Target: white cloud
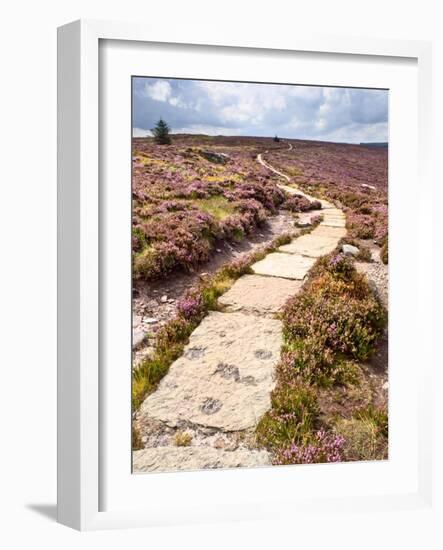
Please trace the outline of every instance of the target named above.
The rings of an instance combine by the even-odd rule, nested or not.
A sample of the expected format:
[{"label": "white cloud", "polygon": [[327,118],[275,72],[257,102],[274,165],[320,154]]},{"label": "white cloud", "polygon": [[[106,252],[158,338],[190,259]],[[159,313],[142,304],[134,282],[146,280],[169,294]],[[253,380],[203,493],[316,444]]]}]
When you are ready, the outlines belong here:
[{"label": "white cloud", "polygon": [[151,132],[140,128],[133,128],[133,132],[132,133],[133,137],[143,137],[150,136],[151,134]]},{"label": "white cloud", "polygon": [[226,123],[233,122],[246,122],[250,124],[256,125],[261,123],[268,112],[283,110],[287,105],[284,92],[285,86],[275,85],[261,85],[245,83],[215,82],[198,82],[197,85],[204,91],[211,103],[217,106],[219,110],[218,113],[222,121]]},{"label": "white cloud", "polygon": [[190,106],[178,95],[174,95],[173,90],[170,83],[166,80],[158,80],[152,84],[146,83],[145,86],[145,96],[157,101],[169,103],[171,106],[181,108],[187,108]]},{"label": "white cloud", "polygon": [[323,88],[319,87],[303,86],[285,86],[288,90],[287,92],[289,96],[299,98],[310,103],[315,103],[321,100],[323,96]]},{"label": "white cloud", "polygon": [[359,89],[248,83],[138,78],[134,90],[134,131],[141,135],[142,129],[151,129],[161,115],[168,123],[174,132],[201,133],[216,135],[244,135],[271,136],[275,134],[289,138],[347,141],[387,141],[388,97],[387,91]]},{"label": "white cloud", "polygon": [[146,83],[145,88],[145,92],[147,96],[155,100],[164,102],[168,100],[172,93],[171,86],[167,80],[158,80],[151,84]]},{"label": "white cloud", "polygon": [[210,125],[199,124],[195,124],[189,126],[178,128],[173,129],[172,133],[196,134],[215,135],[223,135],[227,136],[238,135],[242,135],[242,129],[237,127],[214,126]]},{"label": "white cloud", "polygon": [[388,122],[380,122],[373,124],[368,124],[352,123],[348,125],[340,127],[330,132],[324,134],[316,138],[329,141],[356,143],[365,142],[384,142],[388,140]]}]

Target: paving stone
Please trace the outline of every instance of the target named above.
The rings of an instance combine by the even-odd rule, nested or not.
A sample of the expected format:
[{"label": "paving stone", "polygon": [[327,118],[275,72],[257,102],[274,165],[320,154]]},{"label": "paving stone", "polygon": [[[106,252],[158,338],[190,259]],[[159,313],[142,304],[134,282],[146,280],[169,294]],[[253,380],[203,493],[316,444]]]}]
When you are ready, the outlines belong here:
[{"label": "paving stone", "polygon": [[333,227],[326,225],[321,224],[313,230],[309,235],[324,236],[333,237],[337,239],[337,242],[346,235],[347,231],[344,227]]},{"label": "paving stone", "polygon": [[290,244],[282,246],[278,249],[279,251],[294,254],[299,254],[315,258],[322,256],[331,252],[336,248],[338,241],[337,237],[331,236],[306,234],[293,240]]},{"label": "paving stone", "polygon": [[315,259],[304,256],[276,252],[267,255],[264,259],[252,265],[251,268],[254,273],[260,275],[276,277],[281,277],[290,279],[303,280],[309,270],[315,261]]},{"label": "paving stone", "polygon": [[274,277],[265,277],[257,275],[244,275],[234,283],[230,290],[219,298],[219,303],[227,307],[229,311],[238,311],[270,314],[279,311],[288,299],[298,293],[302,285],[302,281],[293,280]]},{"label": "paving stone", "polygon": [[346,222],[345,220],[337,219],[327,219],[329,220],[325,220],[321,223],[324,225],[332,227],[345,228],[346,224]]},{"label": "paving stone", "polygon": [[[282,341],[282,326],[279,320],[240,313],[211,312],[193,332],[182,356],[172,364],[167,375],[163,378],[155,392],[147,397],[141,406],[139,416],[140,420],[152,418],[165,422],[169,426],[179,427],[188,423],[230,431],[252,428],[270,407],[270,393],[274,386],[274,369],[279,360]],[[227,376],[229,372],[237,375]]]},{"label": "paving stone", "polygon": [[325,212],[325,216],[332,217],[338,217],[345,218],[345,216],[343,212],[339,209],[335,207],[330,207],[332,208],[327,209],[327,212]]},{"label": "paving stone", "polygon": [[302,195],[302,194],[305,195],[298,189],[285,185],[279,185],[280,188],[286,192],[291,195],[297,194]]},{"label": "paving stone", "polygon": [[320,225],[325,225],[335,227],[345,227],[346,223],[346,218],[343,213],[339,210],[334,208],[335,209],[329,209],[324,211],[323,216],[323,220]]},{"label": "paving stone", "polygon": [[211,447],[189,446],[191,447],[156,447],[135,451],[133,454],[133,469],[134,473],[187,470],[194,470],[243,467],[253,467],[269,465],[270,461],[269,454],[265,451],[239,449],[232,451],[228,451]]}]

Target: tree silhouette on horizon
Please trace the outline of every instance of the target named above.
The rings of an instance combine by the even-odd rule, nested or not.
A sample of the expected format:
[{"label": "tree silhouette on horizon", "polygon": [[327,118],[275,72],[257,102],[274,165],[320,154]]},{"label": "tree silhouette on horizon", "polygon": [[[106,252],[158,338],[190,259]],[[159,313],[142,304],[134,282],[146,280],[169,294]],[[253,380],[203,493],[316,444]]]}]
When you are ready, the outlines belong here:
[{"label": "tree silhouette on horizon", "polygon": [[171,139],[169,134],[170,132],[170,128],[166,122],[161,118],[160,118],[155,127],[151,131],[154,137],[155,142],[158,144],[171,144]]}]

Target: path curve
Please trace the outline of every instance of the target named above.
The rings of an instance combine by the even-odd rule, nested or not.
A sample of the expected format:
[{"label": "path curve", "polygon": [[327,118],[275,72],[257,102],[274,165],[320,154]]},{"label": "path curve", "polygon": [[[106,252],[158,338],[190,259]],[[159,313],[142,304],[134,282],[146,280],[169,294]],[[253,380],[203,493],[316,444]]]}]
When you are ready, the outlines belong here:
[{"label": "path curve", "polygon": [[[277,170],[269,164],[263,160],[263,157],[261,152],[257,157],[258,162],[264,166],[266,168],[276,174],[282,177],[287,181],[290,182],[290,177],[283,173]],[[264,152],[268,154],[268,151]]]},{"label": "path curve", "polygon": [[[270,395],[275,384],[274,371],[279,360],[282,341],[282,323],[275,315],[290,297],[298,293],[308,272],[319,257],[332,251],[346,233],[344,213],[327,201],[321,201],[323,219],[318,226],[309,233],[296,238],[251,266],[252,273],[239,278],[227,292],[218,299],[223,311],[210,312],[192,334],[182,356],[174,362],[154,393],[146,398],[137,414],[137,424],[146,448],[133,453],[133,466],[134,472],[187,470],[254,466],[271,464],[268,451],[253,449],[253,434],[258,421],[271,406]],[[276,169],[259,154],[256,159],[266,168],[291,183],[291,178]],[[289,194],[299,194],[315,200],[294,186],[277,184]],[[181,446],[185,431],[187,435],[186,446]]]}]

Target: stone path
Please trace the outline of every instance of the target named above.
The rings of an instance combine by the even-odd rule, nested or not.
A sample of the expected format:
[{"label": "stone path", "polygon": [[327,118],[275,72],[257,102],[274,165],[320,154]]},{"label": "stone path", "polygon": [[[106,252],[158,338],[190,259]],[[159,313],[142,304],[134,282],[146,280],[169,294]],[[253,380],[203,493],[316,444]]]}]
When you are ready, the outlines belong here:
[{"label": "stone path", "polygon": [[[182,356],[174,362],[154,393],[146,398],[137,415],[137,422],[145,448],[133,453],[133,472],[184,470],[256,466],[269,464],[268,452],[253,449],[253,431],[259,419],[270,407],[270,394],[275,384],[274,371],[279,360],[282,341],[282,322],[274,317],[289,298],[299,291],[308,272],[318,257],[331,252],[346,233],[344,214],[327,201],[322,201],[323,220],[312,232],[295,239],[251,266],[254,274],[241,277],[218,301],[225,309],[221,312],[210,312],[192,334]],[[290,178],[272,167],[259,154],[257,161],[290,183]],[[281,184],[282,188],[290,194],[301,194],[311,200],[315,199],[293,187]],[[181,439],[186,434],[186,447]]]}]

